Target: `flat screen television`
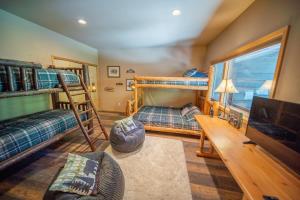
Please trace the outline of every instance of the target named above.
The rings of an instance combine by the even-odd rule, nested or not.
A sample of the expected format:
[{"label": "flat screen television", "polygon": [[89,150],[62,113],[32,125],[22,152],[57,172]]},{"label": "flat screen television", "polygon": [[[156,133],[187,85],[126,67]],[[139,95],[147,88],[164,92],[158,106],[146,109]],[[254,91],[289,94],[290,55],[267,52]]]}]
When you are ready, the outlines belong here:
[{"label": "flat screen television", "polygon": [[260,146],[268,152],[274,156],[288,167],[300,175],[300,104],[286,102],[278,100],[259,97],[254,97],[250,113],[246,135],[250,140]]}]

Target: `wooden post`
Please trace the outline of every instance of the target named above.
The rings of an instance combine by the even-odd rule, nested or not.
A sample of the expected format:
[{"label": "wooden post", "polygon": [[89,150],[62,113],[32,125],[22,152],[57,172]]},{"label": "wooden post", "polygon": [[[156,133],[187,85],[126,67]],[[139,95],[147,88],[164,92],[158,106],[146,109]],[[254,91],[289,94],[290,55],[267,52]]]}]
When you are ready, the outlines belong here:
[{"label": "wooden post", "polygon": [[134,86],[135,84],[134,93],[134,102],[135,100],[134,105],[134,112],[136,113],[138,110],[138,93],[137,80],[134,80]]},{"label": "wooden post", "polygon": [[25,69],[27,68],[21,67],[19,68],[20,72],[20,76],[21,86],[22,90],[27,91],[26,80],[26,73]]},{"label": "wooden post", "polygon": [[83,80],[85,84],[86,85],[90,85],[89,73],[88,66],[89,65],[83,64],[82,66],[83,76]]},{"label": "wooden post", "polygon": [[35,90],[38,90],[39,88],[38,84],[38,80],[37,69],[36,68],[32,68],[33,80],[33,86]]},{"label": "wooden post", "polygon": [[8,87],[8,91],[13,91],[13,83],[12,76],[13,76],[11,67],[10,66],[6,66],[5,70],[6,68],[6,74],[8,86],[7,89]]},{"label": "wooden post", "polygon": [[52,93],[51,95],[52,105],[53,109],[59,109],[60,108],[59,103],[59,94],[57,93]]}]

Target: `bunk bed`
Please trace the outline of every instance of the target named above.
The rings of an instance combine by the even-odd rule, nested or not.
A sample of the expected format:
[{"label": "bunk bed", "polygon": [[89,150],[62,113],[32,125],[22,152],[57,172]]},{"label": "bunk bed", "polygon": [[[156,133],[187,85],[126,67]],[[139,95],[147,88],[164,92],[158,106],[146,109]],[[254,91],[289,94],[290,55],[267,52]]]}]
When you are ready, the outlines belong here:
[{"label": "bunk bed", "polygon": [[136,76],[134,79],[134,83],[133,87],[134,91],[134,100],[132,101],[129,100],[127,106],[127,112],[129,115],[133,115],[133,118],[140,121],[144,124],[146,130],[164,132],[184,134],[193,135],[200,135],[201,128],[198,123],[194,120],[187,120],[181,113],[182,108],[167,107],[159,106],[153,106],[143,105],[144,88],[151,88],[174,89],[179,89],[192,90],[197,92],[200,91],[208,91],[208,77],[194,78],[196,77],[170,77]]},{"label": "bunk bed", "polygon": [[[90,95],[86,92],[82,93],[77,93],[82,90],[82,82],[88,84],[88,73],[87,66],[84,65],[80,68],[55,69],[55,66],[45,69],[39,64],[21,61],[0,59],[0,98],[9,98],[13,97],[43,94],[51,94],[52,104],[53,109],[16,118],[3,121],[0,122],[0,170],[6,168],[14,163],[51,144],[61,139],[68,134],[81,129],[93,150],[85,130],[90,130],[87,134],[92,134],[94,127],[92,121],[95,117],[92,117],[91,109],[92,103],[88,101],[82,102],[74,102],[60,101],[58,92],[66,92],[69,96],[71,91],[76,91],[75,95],[81,94],[85,94],[85,99]],[[82,120],[86,120],[85,123],[79,123],[77,116]],[[63,86],[67,85],[72,86],[68,91]],[[73,108],[77,109],[79,112],[75,112]]]}]

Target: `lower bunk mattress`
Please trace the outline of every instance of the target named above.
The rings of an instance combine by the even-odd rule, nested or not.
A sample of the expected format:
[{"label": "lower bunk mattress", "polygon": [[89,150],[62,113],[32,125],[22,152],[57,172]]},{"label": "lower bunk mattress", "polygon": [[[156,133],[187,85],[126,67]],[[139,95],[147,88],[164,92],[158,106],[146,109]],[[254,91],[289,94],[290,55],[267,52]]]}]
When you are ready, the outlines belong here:
[{"label": "lower bunk mattress", "polygon": [[139,110],[133,117],[134,119],[139,121],[148,126],[152,126],[177,129],[192,130],[197,131],[201,130],[201,128],[199,124],[198,124],[196,120],[188,121],[185,117],[181,115],[181,108],[164,107],[160,106],[144,106],[139,109]]},{"label": "lower bunk mattress", "polygon": [[57,109],[57,110],[44,111],[39,113],[32,114],[25,117],[0,122],[0,162],[10,158],[20,153],[29,148],[39,144],[49,139],[58,134],[62,133],[67,130],[73,128],[78,124],[76,120],[75,116],[71,110],[61,110]]}]

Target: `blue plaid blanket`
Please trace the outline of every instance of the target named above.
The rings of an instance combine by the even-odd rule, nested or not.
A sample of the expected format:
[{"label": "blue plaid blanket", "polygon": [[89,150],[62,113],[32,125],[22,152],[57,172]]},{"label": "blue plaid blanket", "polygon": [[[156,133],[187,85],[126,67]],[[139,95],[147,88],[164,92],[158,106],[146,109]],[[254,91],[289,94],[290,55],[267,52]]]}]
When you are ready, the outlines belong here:
[{"label": "blue plaid blanket", "polygon": [[0,122],[0,161],[5,160],[21,152],[45,141],[56,135],[76,126],[77,124],[76,118],[71,110],[51,110],[34,114],[16,119]]},{"label": "blue plaid blanket", "polygon": [[162,127],[171,128],[181,129],[194,130],[200,130],[201,128],[197,122],[195,120],[187,121],[187,119],[181,115],[181,108],[159,107],[161,106],[144,106],[132,117],[136,120],[140,121],[145,125]]},{"label": "blue plaid blanket", "polygon": [[[66,83],[67,84],[79,84],[79,77],[74,73],[70,71],[61,70],[49,69],[37,69],[37,73],[38,85],[39,89],[46,89],[55,88],[59,86],[58,75],[59,72],[61,72]],[[21,81],[20,68],[18,67],[10,67],[8,69],[11,76],[12,83],[11,84],[12,91],[19,91],[21,88]],[[7,72],[4,66],[0,66],[0,92],[8,91],[9,89],[8,81],[7,76]],[[33,77],[32,68],[26,68],[25,71],[25,83],[26,90],[30,90],[33,89]]]},{"label": "blue plaid blanket", "polygon": [[51,69],[37,69],[38,81],[38,85],[39,89],[46,89],[58,87],[59,83],[58,77],[58,73],[62,73],[64,79],[67,85],[68,84],[79,84],[79,80],[78,76],[74,73],[70,71],[59,70]]},{"label": "blue plaid blanket", "polygon": [[138,84],[156,84],[160,85],[158,84],[165,85],[174,85],[191,86],[207,86],[209,82],[205,81],[200,80],[202,81],[165,81],[149,80],[141,80],[143,81],[138,81]]}]

